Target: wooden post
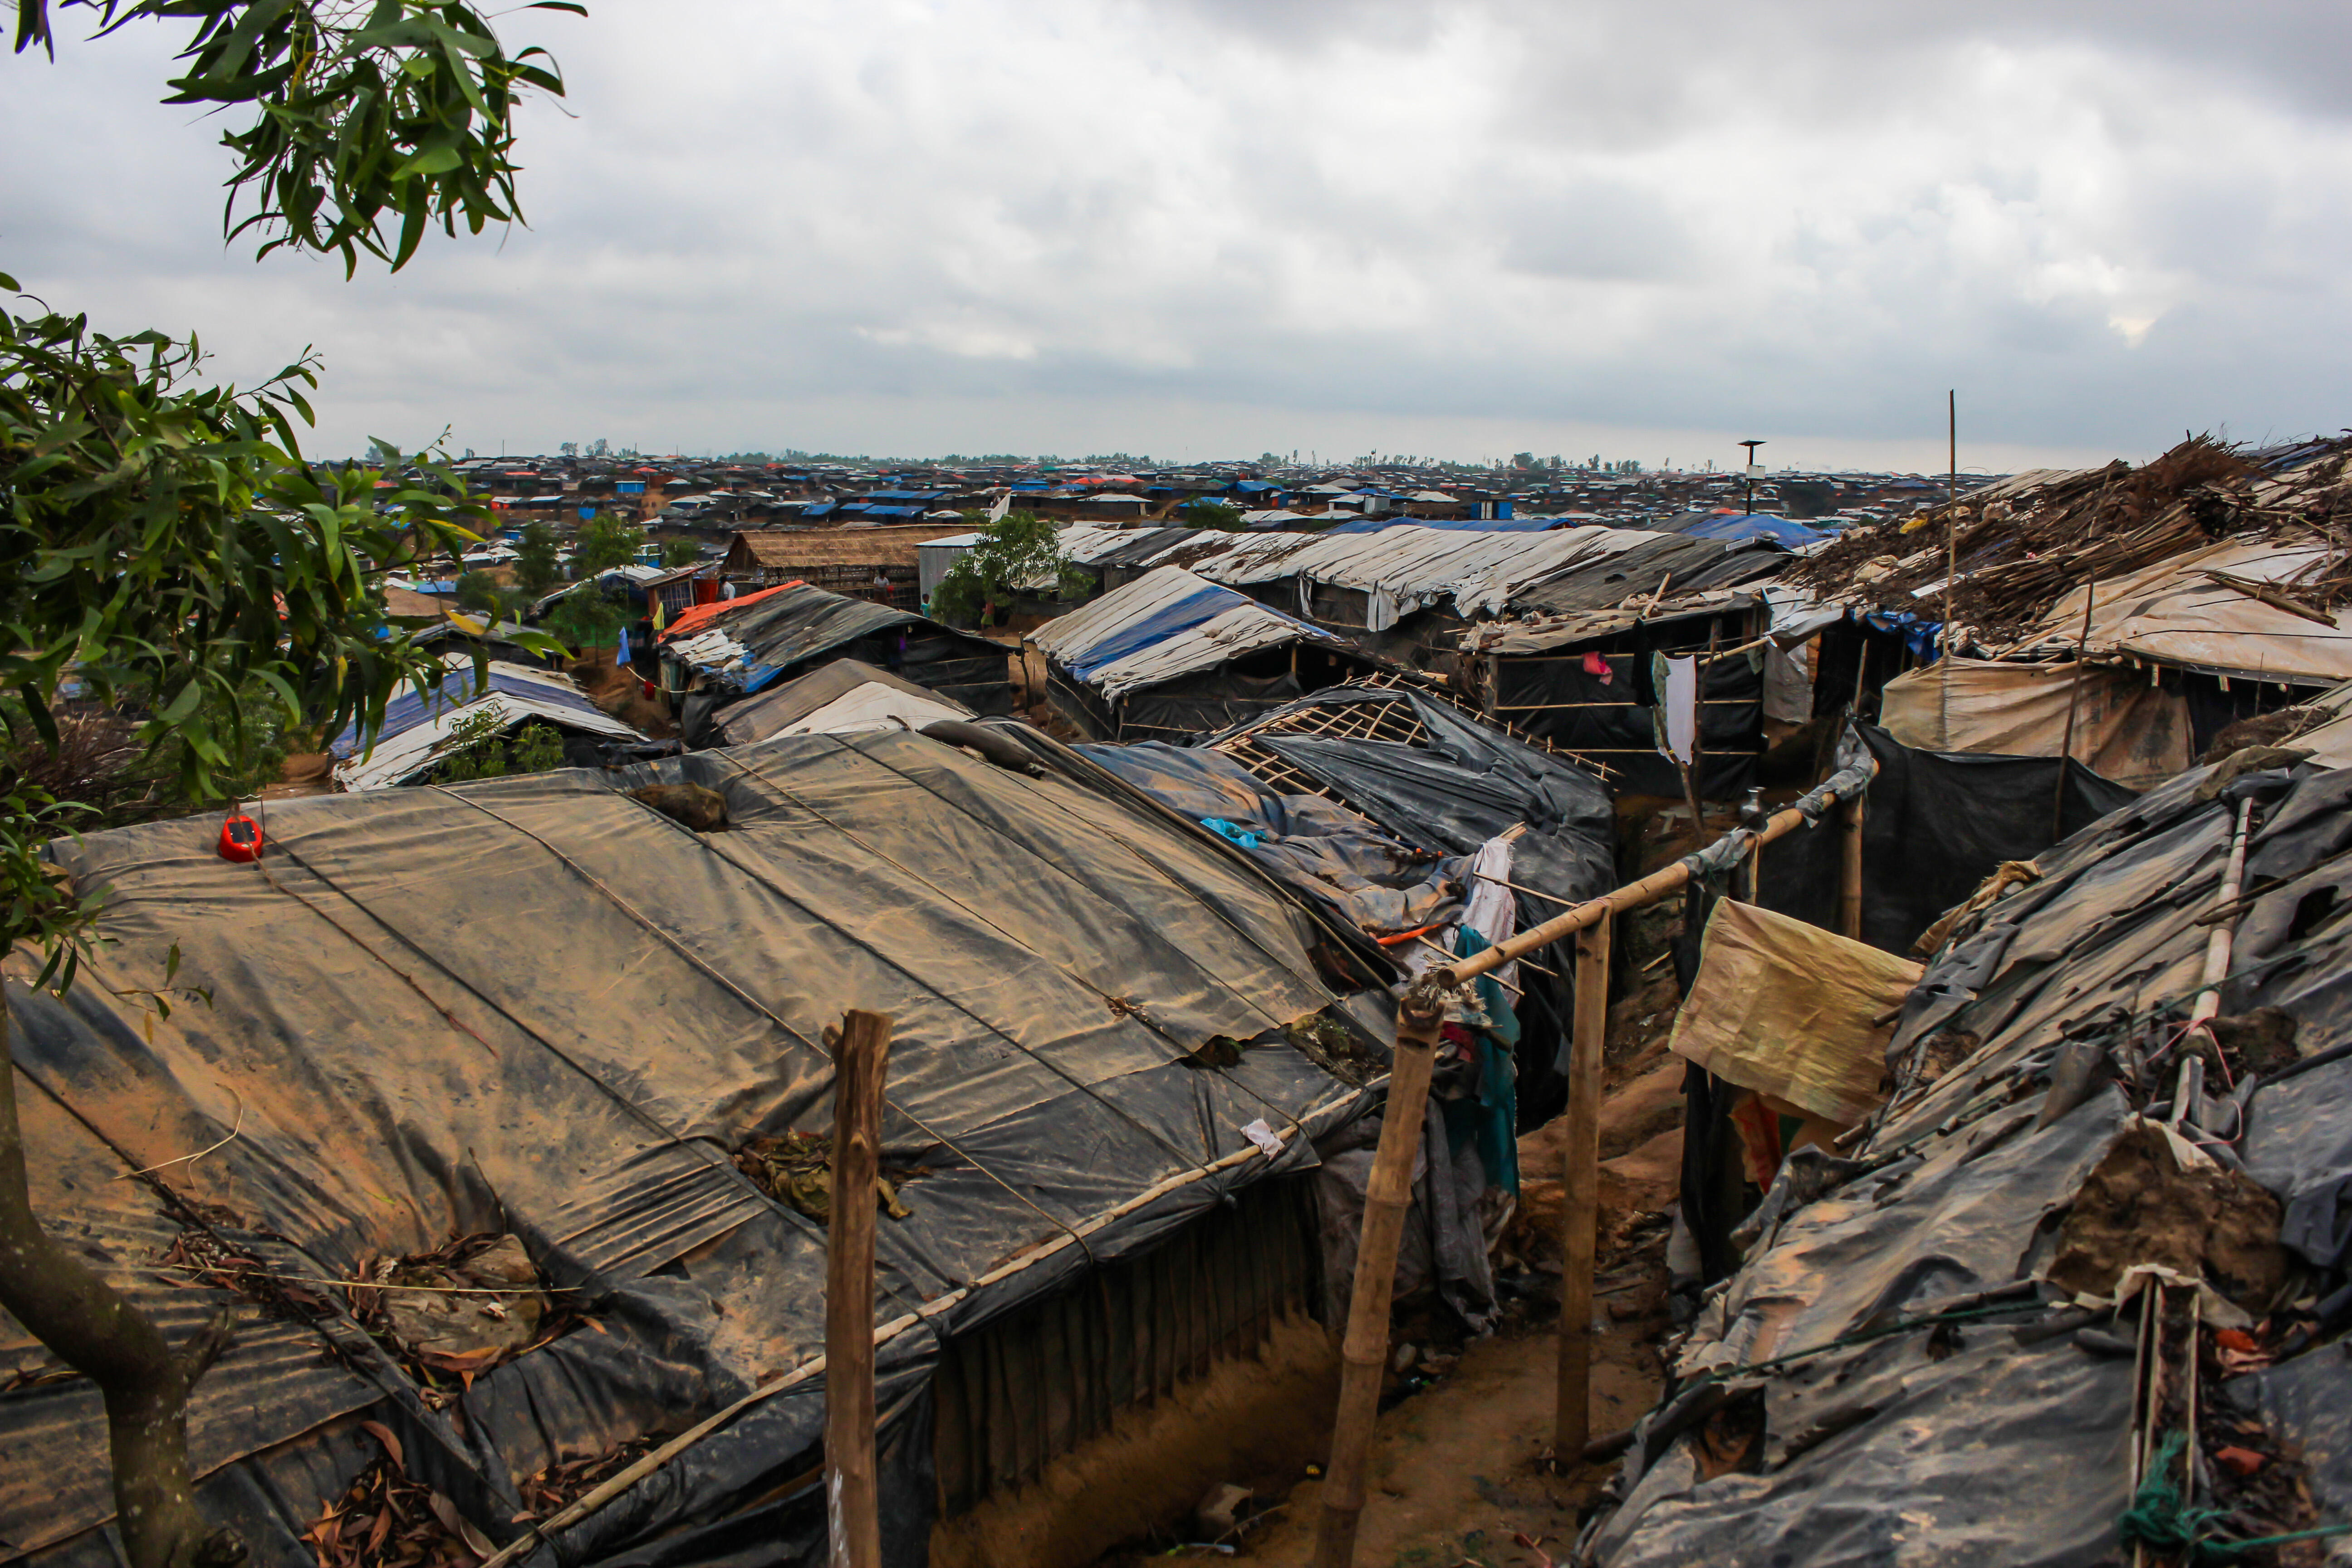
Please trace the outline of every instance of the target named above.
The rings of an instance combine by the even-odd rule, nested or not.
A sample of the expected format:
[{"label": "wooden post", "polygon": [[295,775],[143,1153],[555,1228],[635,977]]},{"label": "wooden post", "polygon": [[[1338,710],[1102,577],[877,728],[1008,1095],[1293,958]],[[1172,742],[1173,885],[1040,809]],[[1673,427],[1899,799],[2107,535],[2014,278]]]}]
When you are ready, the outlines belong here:
[{"label": "wooden post", "polygon": [[1842,847],[1839,931],[1851,940],[1861,940],[1863,893],[1863,847],[1866,795],[1858,795],[1839,804]]},{"label": "wooden post", "polygon": [[1364,1505],[1369,1456],[1388,1353],[1390,1318],[1396,1262],[1443,1015],[1434,999],[1412,993],[1400,1006],[1396,1052],[1391,1073],[1385,1112],[1368,1188],[1342,1354],[1342,1377],[1315,1547],[1313,1568],[1352,1568],[1360,1517]]},{"label": "wooden post", "polygon": [[844,1019],[835,1059],[835,1103],[827,1245],[825,1487],[830,1568],[879,1568],[873,1301],[881,1110],[893,1020],[889,1015],[851,1010]]},{"label": "wooden post", "polygon": [[1554,1450],[1556,1466],[1563,1471],[1579,1461],[1591,1435],[1590,1397],[1591,1323],[1597,1237],[1598,1146],[1612,921],[1605,918],[1577,933],[1569,1090],[1563,1144],[1562,1285]]}]

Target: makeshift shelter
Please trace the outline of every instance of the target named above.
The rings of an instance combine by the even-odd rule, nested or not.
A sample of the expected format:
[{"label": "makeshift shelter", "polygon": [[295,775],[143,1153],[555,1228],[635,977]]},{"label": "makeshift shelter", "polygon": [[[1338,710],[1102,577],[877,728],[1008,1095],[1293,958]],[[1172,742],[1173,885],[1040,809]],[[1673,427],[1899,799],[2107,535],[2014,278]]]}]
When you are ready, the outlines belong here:
[{"label": "makeshift shelter", "polygon": [[1098,740],[1181,738],[1224,727],[1295,699],[1310,688],[1340,683],[1374,668],[1375,661],[1328,632],[1170,564],[1039,628],[1025,639],[1048,657],[1048,700],[1084,732]]},{"label": "makeshift shelter", "polygon": [[1287,534],[1243,539],[1220,554],[1188,563],[1202,577],[1244,589],[1265,602],[1358,638],[1366,647],[1424,667],[1451,651],[1463,626],[1501,614],[1517,593],[1530,584],[1628,551],[1654,536],[1636,531],[1591,527],[1530,532],[1459,530],[1402,524],[1368,533]]},{"label": "makeshift shelter", "polygon": [[938,720],[966,720],[975,717],[970,708],[894,674],[856,659],[839,658],[795,679],[782,682],[720,711],[719,722],[726,745],[745,745],[783,735],[860,733],[877,730],[916,729]]},{"label": "makeshift shelter", "polygon": [[[1787,580],[1832,612],[1824,625],[1821,679],[1870,705],[1880,687],[1950,649],[2000,662],[2043,666],[2082,659],[2113,681],[2136,677],[2151,689],[2136,705],[2139,720],[2187,737],[2174,757],[2199,755],[2230,722],[2302,701],[2352,677],[2352,561],[2329,523],[2352,494],[2352,437],[2251,451],[2195,437],[2145,466],[2022,474],[1916,517],[1852,529],[1790,568]],[[2055,753],[2047,721],[2049,681],[2019,680],[1999,694],[1977,677],[1969,727],[2008,735],[2034,731],[2033,751]],[[1990,714],[2005,700],[2031,711],[2004,721]]]},{"label": "makeshift shelter", "polygon": [[[1399,686],[1356,685],[1318,691],[1185,749],[1159,744],[1084,747],[1086,753],[1184,816],[1230,822],[1293,884],[1330,902],[1351,922],[1406,945],[1406,957],[1425,961],[1465,922],[1494,942],[1614,886],[1614,821],[1606,789],[1573,760],[1500,731],[1432,692]],[[1517,1027],[1516,1100],[1522,1127],[1538,1126],[1564,1103],[1570,988],[1563,977],[1512,965],[1504,972]]]},{"label": "makeshift shelter", "polygon": [[969,532],[969,525],[960,517],[951,522],[827,528],[772,528],[734,533],[721,569],[726,577],[747,584],[770,585],[793,580],[908,611],[919,610],[925,595],[919,578],[920,549],[925,543]]},{"label": "makeshift shelter", "polygon": [[[1590,1529],[1576,1559],[1615,1568],[1685,1563],[1874,1565],[1899,1560],[2082,1566],[2128,1560],[2318,1561],[2326,1538],[2293,1559],[2248,1544],[2309,1529],[2339,1534],[2352,1516],[2352,1450],[2343,1418],[2352,1389],[2337,1339],[2352,1306],[2339,1203],[2352,1183],[2345,1126],[2352,1098],[2352,925],[2340,919],[2352,831],[2352,771],[2231,773],[2198,768],[2077,833],[1961,924],[1909,996],[1889,1050],[1890,1098],[1844,1150],[1800,1152],[1781,1166],[1744,1235],[1746,1259],[1675,1352],[1667,1399],[1638,1424],[1608,1512]],[[2213,1005],[2197,1005],[2215,952],[2226,976]],[[2240,887],[2233,839],[2247,823]],[[2189,1025],[2218,1010],[2208,1037]]]},{"label": "makeshift shelter", "polygon": [[802,583],[704,607],[662,638],[662,657],[684,667],[693,692],[723,700],[757,693],[826,658],[853,657],[888,669],[982,714],[1009,714],[1013,709],[1004,647],[962,633],[912,613]]},{"label": "makeshift shelter", "polygon": [[[824,1208],[780,1159],[830,1124],[833,1078],[824,1030],[852,1006],[894,1016],[883,1136],[896,1207],[878,1226],[876,1311],[886,1562],[917,1565],[941,1497],[953,1510],[1036,1474],[1060,1453],[1318,1300],[1306,1173],[1316,1140],[1362,1110],[1391,1026],[1380,951],[1286,891],[1234,847],[1150,805],[1040,736],[1041,776],[900,732],[798,737],[606,775],[583,772],[279,805],[264,859],[234,865],[214,852],[215,822],[193,817],[56,842],[50,852],[77,888],[107,889],[102,948],[63,1002],[20,989],[38,961],[19,953],[9,980],[35,1207],[175,1338],[218,1307],[235,1314],[236,1342],[194,1392],[190,1428],[202,1510],[241,1531],[262,1568],[310,1568],[308,1533],[394,1442],[404,1470],[491,1542],[510,1542],[552,1466],[698,1435],[530,1558],[533,1563],[816,1564],[826,1556],[816,1449],[824,1422]],[[0,1539],[44,1565],[112,1563],[105,1427],[96,1392],[0,1319]],[[495,1353],[403,1340],[396,1289],[337,1288],[467,1237],[499,1236],[519,1340],[486,1315],[472,1330]],[[625,791],[685,781],[725,796],[725,830],[693,832]],[[204,986],[207,1001],[149,1019],[133,987]]]},{"label": "makeshift shelter", "polygon": [[544,723],[562,736],[605,742],[643,743],[649,738],[631,725],[604,713],[566,675],[493,659],[486,664],[479,682],[470,655],[445,653],[443,679],[422,695],[405,687],[390,700],[373,745],[362,751],[357,731],[347,730],[329,742],[328,751],[337,759],[331,773],[339,787],[347,791],[376,790],[421,781],[448,760],[465,734],[475,734],[482,715],[490,715],[497,736],[509,738],[531,723]]},{"label": "makeshift shelter", "polygon": [[1692,701],[1700,751],[1698,790],[1706,799],[1733,799],[1752,782],[1756,758],[1764,748],[1765,653],[1758,640],[1769,616],[1759,595],[1732,590],[1687,595],[1653,614],[1647,605],[1572,613],[1542,622],[1498,622],[1465,636],[1455,680],[1482,711],[1606,767],[1620,792],[1670,796],[1681,795],[1680,771],[1663,747],[1669,695],[1660,679],[1663,658],[1694,658],[1699,673]]}]

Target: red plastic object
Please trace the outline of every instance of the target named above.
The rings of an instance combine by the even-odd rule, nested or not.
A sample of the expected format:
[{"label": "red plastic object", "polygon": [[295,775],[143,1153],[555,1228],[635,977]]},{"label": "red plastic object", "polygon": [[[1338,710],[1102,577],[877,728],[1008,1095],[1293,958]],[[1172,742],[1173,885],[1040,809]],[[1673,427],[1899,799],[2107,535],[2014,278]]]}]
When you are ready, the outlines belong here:
[{"label": "red plastic object", "polygon": [[224,819],[217,851],[223,858],[234,862],[253,862],[260,858],[263,842],[261,829],[252,817],[242,815],[231,815]]}]

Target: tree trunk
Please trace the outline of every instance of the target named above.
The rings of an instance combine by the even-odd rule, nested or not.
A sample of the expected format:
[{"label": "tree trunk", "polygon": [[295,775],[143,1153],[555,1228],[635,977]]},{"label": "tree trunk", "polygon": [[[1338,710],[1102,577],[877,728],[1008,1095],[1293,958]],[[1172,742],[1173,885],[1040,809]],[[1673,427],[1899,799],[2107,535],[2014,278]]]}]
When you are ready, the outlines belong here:
[{"label": "tree trunk", "polygon": [[[60,1360],[98,1384],[107,1410],[119,1526],[131,1568],[223,1568],[245,1560],[247,1547],[233,1531],[210,1529],[194,1505],[186,1450],[185,1410],[191,1388],[230,1342],[230,1321],[226,1309],[174,1353],[158,1329],[89,1265],[45,1234],[32,1211],[10,1052],[0,1048],[0,1305]],[[5,987],[0,985],[0,1046],[9,1038],[9,1010]]]}]

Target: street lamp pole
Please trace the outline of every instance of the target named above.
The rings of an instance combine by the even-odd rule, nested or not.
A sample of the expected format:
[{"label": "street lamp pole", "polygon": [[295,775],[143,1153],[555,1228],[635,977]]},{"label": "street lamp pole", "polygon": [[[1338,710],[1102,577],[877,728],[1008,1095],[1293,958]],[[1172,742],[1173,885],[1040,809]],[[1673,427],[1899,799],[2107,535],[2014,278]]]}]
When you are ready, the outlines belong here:
[{"label": "street lamp pole", "polygon": [[1762,439],[1749,438],[1738,443],[1747,449],[1746,479],[1746,510],[1748,515],[1753,515],[1753,472],[1755,465],[1756,448],[1768,443]]}]

